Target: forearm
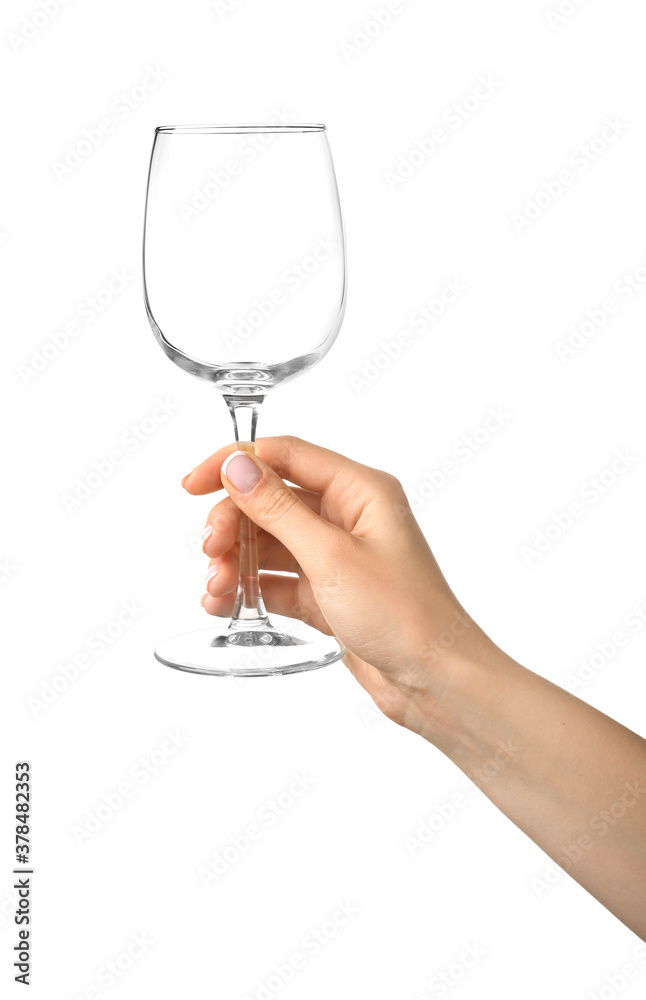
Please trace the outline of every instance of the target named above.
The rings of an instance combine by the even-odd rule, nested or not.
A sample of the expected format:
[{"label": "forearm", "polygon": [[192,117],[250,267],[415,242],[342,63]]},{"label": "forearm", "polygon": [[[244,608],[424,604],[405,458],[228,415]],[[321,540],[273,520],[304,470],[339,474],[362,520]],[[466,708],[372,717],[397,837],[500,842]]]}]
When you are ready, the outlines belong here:
[{"label": "forearm", "polygon": [[637,934],[646,940],[646,740],[564,690],[518,664],[491,643],[476,627],[465,644],[446,656],[428,690],[417,695],[416,730],[446,754],[483,791],[492,802],[580,884]]}]

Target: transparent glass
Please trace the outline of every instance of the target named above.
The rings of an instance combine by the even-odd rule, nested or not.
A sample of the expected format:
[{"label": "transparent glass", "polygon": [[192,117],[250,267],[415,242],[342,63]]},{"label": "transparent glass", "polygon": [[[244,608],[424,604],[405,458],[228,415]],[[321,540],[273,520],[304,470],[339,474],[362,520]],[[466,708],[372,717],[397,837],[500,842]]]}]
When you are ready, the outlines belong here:
[{"label": "transparent glass", "polygon": [[[156,129],[147,188],[143,251],[145,307],[154,335],[169,359],[192,375],[211,381],[223,396],[231,414],[238,449],[253,451],[259,408],[269,390],[313,367],[328,352],[342,324],[346,295],[345,241],[337,184],[324,124],[292,125],[219,125],[165,126]],[[268,614],[263,604],[258,575],[255,526],[240,514],[240,579],[231,621],[213,618],[212,627],[165,640],[154,651],[163,664],[189,671],[219,675],[268,675],[318,668],[339,659],[345,651],[334,636],[327,636],[297,620]]]}]

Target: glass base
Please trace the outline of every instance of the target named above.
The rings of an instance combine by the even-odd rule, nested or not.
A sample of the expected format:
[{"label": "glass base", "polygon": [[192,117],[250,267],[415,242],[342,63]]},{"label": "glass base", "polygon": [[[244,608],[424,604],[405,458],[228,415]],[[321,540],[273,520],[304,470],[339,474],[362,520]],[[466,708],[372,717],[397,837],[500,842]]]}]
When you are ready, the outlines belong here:
[{"label": "glass base", "polygon": [[245,630],[231,629],[229,619],[213,618],[214,627],[183,634],[165,640],[156,647],[153,655],[164,665],[189,672],[219,676],[268,676],[317,669],[339,660],[345,654],[345,647],[333,636],[328,636],[298,620],[272,615],[269,624]]}]

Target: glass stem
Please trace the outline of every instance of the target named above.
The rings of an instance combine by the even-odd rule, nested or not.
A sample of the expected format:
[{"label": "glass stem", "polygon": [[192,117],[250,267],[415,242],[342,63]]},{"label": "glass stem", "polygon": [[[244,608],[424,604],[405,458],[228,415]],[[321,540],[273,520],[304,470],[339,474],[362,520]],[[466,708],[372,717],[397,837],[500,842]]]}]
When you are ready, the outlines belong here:
[{"label": "glass stem", "polygon": [[[229,628],[236,631],[271,627],[261,595],[258,568],[256,526],[247,516],[240,512],[239,550],[240,554],[240,572],[236,599]],[[225,395],[224,397],[232,417],[235,439],[238,450],[254,453],[257,418],[264,396],[233,396]]]}]

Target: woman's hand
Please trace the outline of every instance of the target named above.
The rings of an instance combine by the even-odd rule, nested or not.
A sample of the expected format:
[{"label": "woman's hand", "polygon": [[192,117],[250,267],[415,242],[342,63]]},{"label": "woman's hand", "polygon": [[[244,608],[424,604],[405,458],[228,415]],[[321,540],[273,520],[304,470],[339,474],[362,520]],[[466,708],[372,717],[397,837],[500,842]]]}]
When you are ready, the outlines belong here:
[{"label": "woman's hand", "polygon": [[238,507],[259,526],[258,544],[263,596],[269,611],[297,618],[339,638],[347,646],[346,664],[386,716],[422,735],[447,755],[501,810],[586,889],[646,941],[646,741],[611,718],[506,656],[465,613],[449,588],[415,520],[399,482],[390,476],[293,437],[258,440],[256,458],[235,452],[235,445],[221,449],[183,480],[188,492],[201,495],[225,487],[229,495],[210,511],[204,547],[210,565],[203,605],[210,614],[230,614],[238,581]]},{"label": "woman's hand", "polygon": [[[419,732],[423,723],[417,716],[416,696],[434,680],[435,704],[448,680],[439,666],[449,666],[444,652],[459,645],[468,631],[485,638],[454,598],[411,511],[401,484],[392,476],[291,436],[258,439],[254,458],[227,445],[187,475],[182,483],[190,494],[204,494],[225,488],[230,495],[214,506],[207,519],[204,551],[209,557],[207,592],[201,600],[207,613],[227,617],[232,611],[239,575],[238,507],[258,526],[258,551],[263,599],[269,612],[299,619],[328,634],[334,633],[346,646],[345,663],[386,716]],[[282,480],[298,484],[293,489]]]}]

